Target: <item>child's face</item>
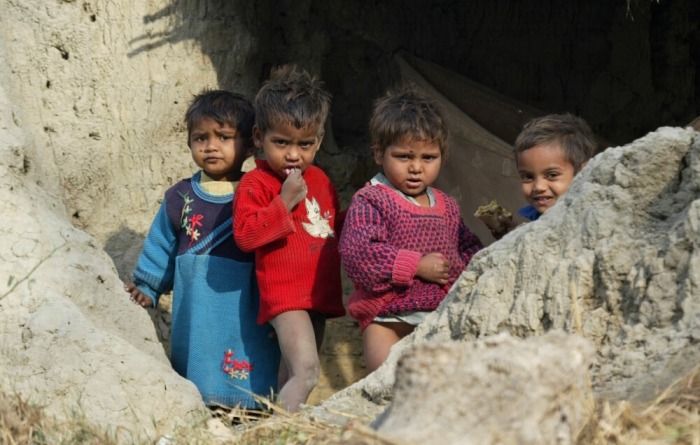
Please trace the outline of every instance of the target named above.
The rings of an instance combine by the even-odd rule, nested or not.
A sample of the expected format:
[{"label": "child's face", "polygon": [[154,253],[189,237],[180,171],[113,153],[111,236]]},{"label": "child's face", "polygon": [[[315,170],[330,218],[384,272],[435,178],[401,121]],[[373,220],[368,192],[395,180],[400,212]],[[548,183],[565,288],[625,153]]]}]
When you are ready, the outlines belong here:
[{"label": "child's face", "polygon": [[250,149],[246,145],[243,137],[235,128],[229,125],[222,125],[210,118],[204,118],[195,123],[190,134],[189,144],[194,162],[211,178],[218,181],[236,181],[242,176],[241,167],[246,158],[250,153]]},{"label": "child's face", "polygon": [[421,141],[407,138],[387,147],[383,154],[376,151],[374,155],[376,163],[382,167],[384,174],[391,184],[405,194],[417,199],[424,194],[426,190],[437,178],[441,167],[442,155],[439,145],[432,142]]},{"label": "child's face", "polygon": [[269,166],[280,178],[285,179],[294,169],[298,169],[303,173],[313,162],[315,155],[320,148],[324,133],[315,125],[299,129],[290,124],[277,124],[270,127],[263,133],[255,126],[253,132],[253,139],[256,147],[263,150],[266,159]]},{"label": "child's face", "polygon": [[564,153],[557,144],[546,144],[536,146],[519,153],[517,161],[521,183],[522,191],[526,200],[540,213],[544,213],[554,205],[560,197],[564,195],[575,175],[574,166],[566,160]]}]

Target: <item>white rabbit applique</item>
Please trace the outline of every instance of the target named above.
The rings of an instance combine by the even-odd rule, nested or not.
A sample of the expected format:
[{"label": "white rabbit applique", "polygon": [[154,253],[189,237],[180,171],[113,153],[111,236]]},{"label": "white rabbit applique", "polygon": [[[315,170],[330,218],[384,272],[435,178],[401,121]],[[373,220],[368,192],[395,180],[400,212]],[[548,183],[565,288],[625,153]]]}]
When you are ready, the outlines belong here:
[{"label": "white rabbit applique", "polygon": [[306,197],[305,204],[307,211],[307,217],[310,223],[302,222],[304,228],[312,237],[326,238],[334,236],[334,232],[331,227],[329,221],[331,217],[329,211],[326,211],[322,216],[320,206],[315,197],[310,200]]}]

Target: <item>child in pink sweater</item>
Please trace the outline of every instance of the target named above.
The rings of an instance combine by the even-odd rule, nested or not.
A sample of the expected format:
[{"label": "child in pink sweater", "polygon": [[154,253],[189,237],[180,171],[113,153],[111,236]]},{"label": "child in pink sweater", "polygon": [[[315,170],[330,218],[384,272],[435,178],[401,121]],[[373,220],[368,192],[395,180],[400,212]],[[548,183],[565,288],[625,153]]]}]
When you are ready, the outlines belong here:
[{"label": "child in pink sweater", "polygon": [[382,170],[363,188],[356,193],[347,212],[339,246],[342,262],[355,287],[348,304],[348,312],[359,324],[362,331],[365,361],[369,371],[373,371],[384,362],[392,345],[413,331],[429,312],[435,310],[474,254],[483,247],[478,237],[464,225],[457,201],[431,186],[437,178],[446,154],[448,133],[445,118],[435,102],[408,88],[392,92],[376,101],[370,123],[373,157]]}]

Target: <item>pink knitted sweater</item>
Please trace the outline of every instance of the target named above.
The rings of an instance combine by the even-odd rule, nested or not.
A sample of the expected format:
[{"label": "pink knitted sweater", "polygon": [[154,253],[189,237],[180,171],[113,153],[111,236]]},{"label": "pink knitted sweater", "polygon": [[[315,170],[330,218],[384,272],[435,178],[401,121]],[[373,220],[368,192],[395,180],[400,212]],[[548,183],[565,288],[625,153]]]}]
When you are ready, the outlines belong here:
[{"label": "pink knitted sweater", "polygon": [[[364,330],[376,316],[408,311],[427,311],[436,309],[451,286],[465,268],[474,254],[483,247],[478,237],[465,226],[456,200],[434,188],[435,205],[431,207],[418,206],[399,196],[397,192],[383,185],[367,185],[356,193],[348,210],[339,246],[342,261],[349,278],[354,282],[355,290],[348,301],[348,312]],[[431,252],[442,252],[451,263],[448,285],[442,286],[415,277],[421,257]]]}]

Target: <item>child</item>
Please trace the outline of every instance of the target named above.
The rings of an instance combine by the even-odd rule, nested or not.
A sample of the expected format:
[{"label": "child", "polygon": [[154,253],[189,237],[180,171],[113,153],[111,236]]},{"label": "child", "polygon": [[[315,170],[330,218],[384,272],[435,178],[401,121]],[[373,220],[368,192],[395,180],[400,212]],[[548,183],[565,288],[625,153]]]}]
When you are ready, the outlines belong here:
[{"label": "child", "polygon": [[323,338],[326,318],[344,315],[340,275],[340,261],[337,249],[337,233],[340,229],[337,194],[328,177],[312,163],[324,136],[324,124],[330,108],[330,94],[323,90],[322,82],[293,66],[284,66],[273,71],[270,79],[262,87],[255,99],[256,122],[253,131],[254,145],[263,151],[265,160],[256,160],[256,169],[244,175],[234,201],[234,238],[243,251],[255,251],[256,272],[260,289],[260,307],[257,320],[261,324],[269,322],[275,328],[283,358],[280,367],[278,404],[293,413],[307,400],[319,377],[319,351]]},{"label": "child", "polygon": [[[516,139],[514,146],[516,162],[521,180],[521,190],[529,205],[519,209],[519,214],[530,221],[536,220],[556,203],[559,198],[565,194],[574,177],[596,153],[598,148],[596,138],[588,124],[582,118],[567,114],[552,114],[535,118],[526,123]],[[485,221],[494,237],[498,240],[517,227],[518,223],[509,218],[499,220],[498,228]]]},{"label": "child", "polygon": [[358,322],[363,335],[363,345],[366,364],[369,371],[377,369],[385,360],[392,345],[410,333],[427,315],[437,307],[475,253],[483,247],[479,239],[464,224],[457,201],[431,186],[437,178],[446,155],[448,132],[445,118],[435,102],[408,88],[392,92],[375,102],[369,128],[374,159],[384,172],[378,174],[363,188],[356,193],[348,210],[340,242],[341,259],[356,289],[349,299],[348,313]]},{"label": "child", "polygon": [[155,307],[161,294],[174,289],[171,334],[171,359],[173,367],[179,374],[195,383],[207,405],[239,406],[243,408],[258,408],[254,395],[269,396],[276,388],[279,349],[269,326],[258,326],[254,321],[258,308],[258,290],[255,282],[253,257],[240,251],[234,242],[231,230],[232,201],[243,163],[252,150],[251,134],[254,117],[252,104],[242,96],[226,91],[206,91],[194,97],[185,115],[188,133],[188,143],[194,162],[201,170],[188,179],[183,180],[168,189],[146,239],[134,273],[134,282],[124,284],[132,302],[143,307]]},{"label": "child", "polygon": [[567,190],[574,177],[596,153],[597,149],[596,139],[589,125],[581,118],[568,113],[566,114],[552,114],[534,119],[526,123],[515,142],[516,161],[521,179],[521,190],[529,205],[519,210],[520,214],[530,220],[535,220],[552,207]]}]

